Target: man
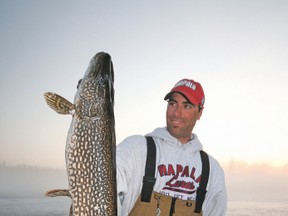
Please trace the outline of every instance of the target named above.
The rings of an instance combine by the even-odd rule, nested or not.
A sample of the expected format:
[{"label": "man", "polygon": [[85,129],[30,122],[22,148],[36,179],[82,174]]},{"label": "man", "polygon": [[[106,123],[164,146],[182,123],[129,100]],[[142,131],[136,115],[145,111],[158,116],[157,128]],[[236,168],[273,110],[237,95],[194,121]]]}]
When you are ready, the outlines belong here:
[{"label": "man", "polygon": [[[209,156],[208,166],[202,167],[202,157],[200,153],[203,147],[195,133],[192,133],[194,126],[201,116],[204,108],[205,97],[201,84],[192,80],[184,79],[179,81],[165,97],[168,102],[166,114],[166,127],[162,128],[157,128],[152,132],[146,135],[152,137],[156,145],[155,174],[156,181],[150,178],[142,178],[146,175],[147,141],[144,136],[136,135],[127,138],[117,146],[117,184],[120,210],[119,215],[125,216],[150,215],[161,215],[166,216],[175,215],[189,215],[220,216],[226,215],[227,201],[224,173],[218,162],[213,157]],[[206,187],[207,193],[202,193],[203,203],[197,199],[202,195],[197,190],[204,179],[208,179],[208,183]],[[149,199],[145,201],[142,194],[147,191],[146,185],[142,191],[144,182],[151,183],[153,191],[151,195],[148,193]],[[197,213],[195,209],[199,202],[201,212]],[[203,174],[204,169],[208,169],[208,177]],[[154,157],[150,157],[147,161],[148,162]]]}]

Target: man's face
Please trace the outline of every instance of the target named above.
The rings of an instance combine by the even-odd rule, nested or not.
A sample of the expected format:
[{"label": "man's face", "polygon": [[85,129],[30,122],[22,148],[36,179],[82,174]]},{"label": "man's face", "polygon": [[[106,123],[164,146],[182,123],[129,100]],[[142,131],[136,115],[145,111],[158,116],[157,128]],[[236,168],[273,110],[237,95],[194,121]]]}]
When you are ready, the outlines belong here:
[{"label": "man's face", "polygon": [[166,120],[167,128],[171,135],[178,139],[183,144],[187,143],[191,138],[191,134],[195,124],[197,120],[199,120],[202,114],[203,109],[199,110],[198,105],[194,105],[187,101],[185,97],[184,97],[180,94],[176,92],[173,94],[168,102],[166,114]]}]

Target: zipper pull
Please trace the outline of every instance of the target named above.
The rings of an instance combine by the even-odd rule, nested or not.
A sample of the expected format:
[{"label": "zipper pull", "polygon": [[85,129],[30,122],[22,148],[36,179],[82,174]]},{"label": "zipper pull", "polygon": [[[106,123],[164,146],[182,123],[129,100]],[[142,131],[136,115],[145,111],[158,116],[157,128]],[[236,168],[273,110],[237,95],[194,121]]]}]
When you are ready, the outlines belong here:
[{"label": "zipper pull", "polygon": [[160,208],[158,207],[157,206],[156,212],[156,216],[160,216],[161,212]]},{"label": "zipper pull", "polygon": [[161,212],[160,205],[160,197],[162,196],[157,196],[157,198],[155,194],[155,197],[157,201],[156,215],[156,216],[160,216]]}]

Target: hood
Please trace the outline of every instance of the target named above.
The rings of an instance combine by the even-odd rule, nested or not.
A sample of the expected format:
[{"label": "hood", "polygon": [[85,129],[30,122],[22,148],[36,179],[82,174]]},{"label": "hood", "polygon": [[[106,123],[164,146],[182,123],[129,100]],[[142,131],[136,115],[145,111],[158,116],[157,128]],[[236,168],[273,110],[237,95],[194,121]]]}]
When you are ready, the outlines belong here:
[{"label": "hood", "polygon": [[157,128],[152,132],[147,134],[146,136],[150,136],[154,138],[159,139],[163,142],[160,143],[166,143],[164,144],[170,145],[176,148],[179,148],[193,152],[202,150],[203,148],[203,147],[198,138],[196,134],[192,133],[190,136],[194,138],[188,142],[189,143],[183,144],[176,138],[171,135],[168,131],[166,127],[161,127],[163,128]]}]

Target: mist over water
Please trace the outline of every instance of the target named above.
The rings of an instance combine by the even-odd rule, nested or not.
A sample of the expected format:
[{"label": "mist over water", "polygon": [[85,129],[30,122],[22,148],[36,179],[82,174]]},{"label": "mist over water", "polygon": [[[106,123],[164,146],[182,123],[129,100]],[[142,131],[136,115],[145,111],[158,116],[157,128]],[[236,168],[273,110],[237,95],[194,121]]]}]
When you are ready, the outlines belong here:
[{"label": "mist over water", "polygon": [[[274,167],[264,164],[250,165],[240,162],[232,162],[228,164],[224,165],[228,196],[228,207],[227,216],[280,216],[288,216],[288,166],[282,167]],[[66,170],[24,166],[7,166],[2,164],[0,167],[0,216],[6,216],[10,215],[17,216],[53,216],[68,215],[71,202],[70,198],[66,197],[58,197],[52,198],[44,196],[45,192],[51,189],[59,188],[63,189],[68,188]]]},{"label": "mist over water", "polygon": [[[53,198],[0,198],[0,215],[3,216],[58,216],[69,215],[69,210],[71,203],[69,199],[61,197],[57,197]],[[228,202],[228,207],[227,216],[288,216],[288,203],[282,202]]]},{"label": "mist over water", "polygon": [[[223,166],[225,173],[228,195],[228,199],[231,201],[288,201],[288,166],[282,167],[274,167],[264,164],[250,165],[240,162],[231,161],[230,163]],[[23,166],[7,166],[3,164],[0,167],[0,197],[43,197],[47,190],[59,188],[67,188],[68,184],[66,172],[65,170],[57,169]]]},{"label": "mist over water", "polygon": [[249,165],[245,163],[241,162],[237,162],[231,161],[230,163],[224,166],[228,195],[228,200],[233,201],[248,201],[271,202],[286,201],[288,204],[288,166],[280,167],[273,167],[269,165],[265,164],[259,164]]},{"label": "mist over water", "polygon": [[46,191],[51,189],[62,188],[67,188],[68,184],[66,172],[65,170],[45,168],[24,166],[8,166],[2,165],[0,168],[0,197],[43,197]]}]

